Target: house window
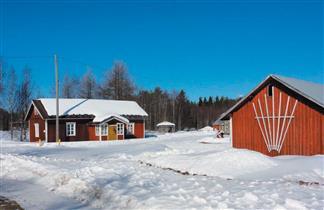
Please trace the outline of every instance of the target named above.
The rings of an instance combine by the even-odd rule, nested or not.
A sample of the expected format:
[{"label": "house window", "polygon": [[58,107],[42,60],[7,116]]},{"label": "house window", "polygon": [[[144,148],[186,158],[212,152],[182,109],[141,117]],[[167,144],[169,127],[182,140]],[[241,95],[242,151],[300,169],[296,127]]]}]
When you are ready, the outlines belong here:
[{"label": "house window", "polygon": [[273,85],[268,85],[267,92],[269,97],[270,95],[270,98],[273,94]]},{"label": "house window", "polygon": [[96,136],[100,136],[100,126],[101,126],[101,135],[108,135],[108,124],[103,124],[103,125],[96,125],[95,130],[96,128],[95,132],[96,130]]},{"label": "house window", "polygon": [[120,123],[117,123],[117,135],[124,135],[124,124]]},{"label": "house window", "polygon": [[130,134],[134,134],[134,123],[129,123],[127,126],[127,133]]},{"label": "house window", "polygon": [[76,134],[76,123],[74,122],[67,122],[66,125],[66,135],[69,136],[75,136]]},{"label": "house window", "polygon": [[35,130],[35,137],[38,138],[39,136],[39,124],[37,123],[34,124]]},{"label": "house window", "polygon": [[39,114],[37,110],[35,108],[34,111],[35,116],[38,116]]}]

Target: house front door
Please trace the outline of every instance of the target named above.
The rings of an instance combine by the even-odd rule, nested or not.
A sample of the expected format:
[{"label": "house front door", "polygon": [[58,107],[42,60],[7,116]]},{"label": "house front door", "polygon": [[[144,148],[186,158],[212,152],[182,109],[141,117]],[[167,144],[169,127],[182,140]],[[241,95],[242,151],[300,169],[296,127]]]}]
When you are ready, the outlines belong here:
[{"label": "house front door", "polygon": [[116,129],[116,125],[109,125],[108,138],[110,140],[116,140],[117,138]]}]

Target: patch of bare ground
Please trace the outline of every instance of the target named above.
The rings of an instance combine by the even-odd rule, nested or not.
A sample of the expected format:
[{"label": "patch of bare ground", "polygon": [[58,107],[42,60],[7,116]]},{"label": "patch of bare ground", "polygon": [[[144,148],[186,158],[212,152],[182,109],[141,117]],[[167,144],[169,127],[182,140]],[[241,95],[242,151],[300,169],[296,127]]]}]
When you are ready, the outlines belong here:
[{"label": "patch of bare ground", "polygon": [[300,180],[299,182],[298,180],[298,184],[300,185],[304,185],[308,186],[317,185],[315,186],[319,185],[323,186],[324,184],[320,184],[319,182],[308,182]]},{"label": "patch of bare ground", "polygon": [[182,171],[171,168],[166,168],[154,166],[152,164],[143,162],[144,161],[139,161],[140,164],[143,164],[147,166],[152,167],[159,168],[163,170],[167,170],[172,171],[178,173],[182,175],[185,175],[198,176],[196,175],[201,176],[208,176],[204,174],[196,174],[194,173],[192,174],[187,171]]},{"label": "patch of bare ground", "polygon": [[16,201],[8,199],[8,198],[1,196],[0,197],[0,210],[24,210]]}]

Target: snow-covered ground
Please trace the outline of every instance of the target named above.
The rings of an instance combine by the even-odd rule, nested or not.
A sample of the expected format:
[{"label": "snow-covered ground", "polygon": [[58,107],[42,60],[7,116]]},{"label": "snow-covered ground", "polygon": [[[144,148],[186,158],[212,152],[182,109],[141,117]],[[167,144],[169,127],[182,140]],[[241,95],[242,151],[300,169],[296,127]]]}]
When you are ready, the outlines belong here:
[{"label": "snow-covered ground", "polygon": [[1,195],[17,201],[23,207],[27,209],[93,209],[97,208],[108,209],[254,209],[323,209],[324,203],[324,156],[303,157],[299,156],[287,156],[271,158],[256,152],[231,148],[228,138],[220,139],[212,138],[216,133],[209,131],[198,131],[159,135],[154,138],[139,139],[126,141],[102,142],[81,142],[63,143],[59,146],[55,144],[46,144],[41,147],[37,144],[8,141],[8,135],[0,133],[1,154],[0,158],[1,162]]}]

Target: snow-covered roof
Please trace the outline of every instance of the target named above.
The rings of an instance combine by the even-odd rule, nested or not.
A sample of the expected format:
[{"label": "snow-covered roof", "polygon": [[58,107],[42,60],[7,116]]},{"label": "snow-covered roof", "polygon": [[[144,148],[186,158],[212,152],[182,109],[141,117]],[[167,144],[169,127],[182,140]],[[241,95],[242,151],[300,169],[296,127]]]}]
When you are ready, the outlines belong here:
[{"label": "snow-covered roof", "polygon": [[[70,115],[94,115],[95,117],[93,121],[96,122],[100,122],[106,119],[111,116],[122,115],[145,116],[149,116],[136,102],[132,101],[115,100],[93,99],[67,99],[59,99],[59,116]],[[37,100],[41,101],[41,102],[49,116],[56,115],[56,102],[55,98],[41,98]]]},{"label": "snow-covered roof", "polygon": [[293,78],[285,77],[277,75],[270,75],[274,78],[280,81],[305,97],[315,102],[324,107],[324,85],[297,79]]},{"label": "snow-covered roof", "polygon": [[159,123],[156,125],[157,127],[162,126],[175,126],[175,124],[167,121],[162,121],[164,122]]},{"label": "snow-covered roof", "polygon": [[256,91],[266,82],[270,79],[273,79],[280,83],[284,85],[288,88],[304,97],[323,108],[324,108],[324,85],[302,80],[276,75],[271,74],[255,88],[248,94],[240,100],[233,106],[219,117],[215,122],[228,118],[229,114],[238,107],[246,101],[248,97]]},{"label": "snow-covered roof", "polygon": [[114,119],[115,119],[122,122],[127,123],[125,124],[129,123],[129,120],[126,118],[119,115],[113,114],[108,116],[104,119],[99,119],[97,120],[103,123],[108,122]]}]

